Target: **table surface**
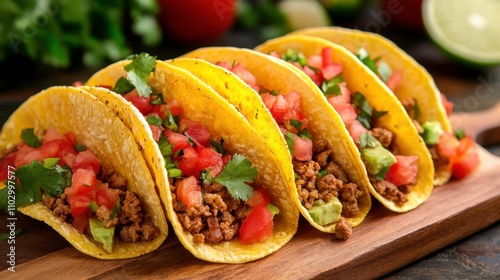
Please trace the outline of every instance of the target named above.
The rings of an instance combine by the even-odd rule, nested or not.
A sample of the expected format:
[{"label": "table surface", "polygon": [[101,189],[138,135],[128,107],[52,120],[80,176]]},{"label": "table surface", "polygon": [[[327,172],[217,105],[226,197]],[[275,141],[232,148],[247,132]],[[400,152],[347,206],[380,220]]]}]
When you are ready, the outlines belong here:
[{"label": "table surface", "polygon": [[[449,99],[455,103],[455,111],[466,112],[472,112],[487,109],[500,101],[500,67],[476,70],[457,65],[446,58],[428,39],[425,34],[405,31],[389,26],[381,30],[381,34],[389,38],[405,50],[429,71],[434,78],[438,87]],[[383,279],[424,279],[428,278],[453,279],[500,279],[500,224],[497,220],[495,224],[451,245],[433,253],[417,261],[384,276]],[[69,85],[76,80],[84,81],[96,70],[77,66],[69,70],[44,69],[40,67],[34,67],[21,63],[10,67],[0,67],[0,125],[28,97],[47,87],[55,85]],[[260,43],[247,34],[230,33],[212,45],[228,45],[242,47],[252,47]],[[200,46],[179,47],[164,46],[158,49],[148,50],[154,54],[158,54],[158,59],[169,59]],[[479,143],[493,153],[500,157],[500,143],[493,143],[491,138],[485,137]],[[498,141],[499,137],[495,137],[494,141]],[[500,130],[496,130],[497,135]]]}]

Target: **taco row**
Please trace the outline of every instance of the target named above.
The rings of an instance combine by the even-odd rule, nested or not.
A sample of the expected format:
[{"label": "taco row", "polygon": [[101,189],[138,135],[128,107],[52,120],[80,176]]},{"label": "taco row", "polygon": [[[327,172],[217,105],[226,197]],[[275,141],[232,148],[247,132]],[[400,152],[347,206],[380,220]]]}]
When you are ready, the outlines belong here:
[{"label": "taco row", "polygon": [[[82,87],[52,87],[30,98],[6,122],[0,134],[0,175],[2,198],[15,193],[17,210],[49,224],[81,252],[102,259],[131,258],[153,251],[167,238],[169,221],[180,242],[196,257],[211,262],[242,263],[262,258],[282,248],[296,233],[300,214],[317,230],[334,234],[338,239],[347,240],[369,212],[374,197],[392,212],[407,212],[421,205],[431,194],[435,182],[445,183],[442,170],[455,175],[458,159],[478,158],[472,140],[466,153],[445,158],[442,138],[452,139],[455,150],[464,150],[464,142],[453,137],[440,95],[434,90],[410,92],[410,88],[432,85],[432,80],[426,76],[415,78],[401,71],[417,66],[415,62],[399,64],[390,54],[400,51],[377,40],[367,41],[360,39],[361,55],[339,45],[353,40],[334,41],[334,32],[354,32],[334,28],[326,30],[303,30],[307,36],[293,34],[266,42],[254,50],[225,47],[202,48],[175,59],[162,61],[143,53],[113,64],[94,74]],[[5,172],[11,166],[16,168],[15,179]],[[465,175],[474,170],[474,165],[467,170],[461,169]],[[4,211],[13,210],[2,200]],[[380,61],[371,60],[370,55],[380,56]],[[59,108],[55,112],[44,108]]]}]

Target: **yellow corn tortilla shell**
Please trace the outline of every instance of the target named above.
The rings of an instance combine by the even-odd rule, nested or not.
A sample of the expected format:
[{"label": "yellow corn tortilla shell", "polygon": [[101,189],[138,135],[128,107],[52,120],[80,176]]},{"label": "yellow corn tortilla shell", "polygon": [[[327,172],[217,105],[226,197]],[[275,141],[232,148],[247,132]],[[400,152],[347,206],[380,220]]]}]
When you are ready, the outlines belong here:
[{"label": "yellow corn tortilla shell", "polygon": [[159,198],[155,193],[154,182],[130,131],[116,115],[94,96],[82,89],[71,87],[52,87],[31,97],[14,112],[3,126],[0,137],[0,151],[4,151],[7,146],[19,143],[21,131],[26,128],[33,128],[40,133],[44,132],[54,125],[60,133],[74,132],[76,143],[80,143],[90,148],[99,159],[102,166],[111,167],[118,173],[127,178],[129,190],[137,194],[143,207],[160,231],[160,235],[150,242],[122,242],[116,237],[112,253],[108,253],[103,250],[101,245],[85,235],[80,233],[71,225],[61,221],[41,202],[17,209],[22,213],[46,223],[58,232],[78,250],[88,255],[101,259],[121,259],[137,257],[157,249],[167,237],[168,228]]},{"label": "yellow corn tortilla shell", "polygon": [[[131,127],[136,139],[143,148],[143,154],[154,173],[160,195],[170,221],[176,234],[183,245],[197,258],[211,262],[230,263],[243,263],[262,258],[276,251],[285,245],[295,234],[298,226],[299,212],[294,203],[294,197],[292,191],[294,187],[293,174],[292,170],[288,168],[289,162],[288,158],[281,158],[275,155],[272,146],[268,146],[265,139],[256,134],[253,128],[236,109],[204,83],[188,72],[182,69],[157,60],[156,71],[150,75],[149,80],[150,85],[164,95],[165,100],[174,99],[180,103],[187,118],[201,123],[210,133],[212,137],[223,137],[225,149],[231,153],[238,153],[244,155],[257,169],[259,174],[255,182],[268,189],[271,197],[271,203],[279,208],[280,213],[274,217],[274,229],[273,236],[266,241],[243,246],[237,239],[226,242],[197,244],[193,243],[193,236],[182,227],[173,208],[172,200],[167,173],[164,167],[164,160],[158,147],[152,137],[149,126],[144,125],[143,118],[137,110],[132,110],[133,106],[124,99],[112,94],[95,95],[106,104]],[[119,78],[127,75],[123,67],[131,61],[123,61],[111,65],[95,74],[88,80],[87,85],[114,85]]]},{"label": "yellow corn tortilla shell", "polygon": [[[338,27],[321,27],[319,28],[309,28],[296,31],[289,34],[294,35],[304,35],[318,37],[343,46],[353,53],[357,53],[361,47],[367,50],[371,57],[379,57],[390,66],[393,71],[399,71],[403,77],[403,82],[395,89],[394,93],[399,100],[403,101],[413,97],[419,104],[420,114],[417,120],[420,124],[429,121],[438,121],[445,132],[452,132],[452,128],[451,124],[441,100],[441,94],[427,70],[390,40],[378,34],[356,30]],[[441,185],[447,182],[451,176],[451,166],[442,166],[439,170],[435,170],[435,174],[434,185]]]},{"label": "yellow corn tortilla shell", "polygon": [[390,210],[396,212],[407,212],[421,205],[431,194],[433,187],[434,170],[431,157],[423,141],[402,105],[376,75],[367,69],[353,54],[343,47],[320,38],[304,36],[293,36],[289,35],[268,41],[256,47],[257,51],[268,53],[275,51],[283,53],[290,48],[303,53],[307,57],[316,54],[321,54],[321,50],[326,47],[332,48],[332,62],[342,64],[342,74],[351,92],[360,91],[372,107],[379,111],[387,111],[389,112],[377,120],[377,125],[393,132],[393,143],[400,155],[415,155],[419,157],[417,182],[411,193],[407,194],[408,201],[401,206],[381,196],[370,183],[370,191],[374,197]]},{"label": "yellow corn tortilla shell", "polygon": [[[269,137],[271,133],[277,137],[281,137],[280,146],[283,154],[279,156],[288,158],[290,166],[292,160],[283,137],[276,123],[266,108],[257,92],[247,86],[243,81],[226,69],[218,67],[207,61],[215,62],[222,61],[241,63],[256,77],[259,85],[278,94],[287,94],[291,91],[295,91],[300,94],[302,111],[308,120],[308,129],[313,136],[313,141],[326,141],[329,148],[333,151],[338,163],[346,172],[350,181],[356,183],[365,194],[359,198],[360,213],[355,217],[346,219],[352,227],[359,225],[365,218],[371,207],[371,200],[368,187],[369,183],[363,164],[360,160],[359,152],[350,138],[346,129],[335,110],[325,102],[316,102],[320,99],[324,98],[323,94],[318,95],[317,87],[310,81],[304,78],[303,73],[296,71],[287,63],[269,56],[247,49],[241,49],[229,47],[201,48],[185,55],[192,58],[181,58],[170,61],[172,64],[188,70],[214,88],[221,95],[233,104],[248,104],[239,110],[255,127],[262,125],[267,128],[274,127],[272,131],[262,129],[259,133],[264,137]],[[334,233],[336,223],[322,226],[315,223],[306,208],[301,204],[295,188],[295,201],[300,211],[312,226],[323,232]],[[259,114],[260,120],[250,112],[258,108],[262,111],[266,110],[266,120]],[[194,59],[199,58],[204,60]]]}]

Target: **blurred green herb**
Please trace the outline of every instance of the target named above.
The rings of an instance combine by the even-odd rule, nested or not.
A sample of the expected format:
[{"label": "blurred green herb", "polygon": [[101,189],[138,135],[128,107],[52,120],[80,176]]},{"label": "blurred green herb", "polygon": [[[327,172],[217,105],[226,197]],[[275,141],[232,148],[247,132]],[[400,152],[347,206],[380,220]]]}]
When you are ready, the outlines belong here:
[{"label": "blurred green herb", "polygon": [[285,16],[275,3],[278,1],[268,0],[239,0],[238,5],[236,27],[243,30],[255,32],[260,40],[266,40],[286,34],[290,31],[287,26]]},{"label": "blurred green herb", "polygon": [[154,46],[161,42],[161,30],[155,17],[158,12],[156,0],[114,0],[108,1],[86,0],[28,0],[24,1],[2,0],[0,7],[0,34],[4,34],[0,39],[0,62],[12,55],[27,57],[35,62],[58,68],[68,68],[73,63],[72,59],[79,59],[87,66],[100,66],[108,61],[115,61],[124,58],[132,53],[130,44],[127,40],[127,35],[131,33],[140,38],[143,45],[148,46]]}]

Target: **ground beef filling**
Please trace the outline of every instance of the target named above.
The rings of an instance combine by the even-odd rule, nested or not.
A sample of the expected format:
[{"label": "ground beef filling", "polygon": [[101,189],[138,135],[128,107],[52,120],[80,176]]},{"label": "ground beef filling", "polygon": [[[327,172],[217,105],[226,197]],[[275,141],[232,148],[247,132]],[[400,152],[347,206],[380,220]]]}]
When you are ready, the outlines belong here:
[{"label": "ground beef filling", "polygon": [[[408,200],[406,194],[410,193],[413,188],[409,185],[397,186],[388,181],[384,180],[380,180],[376,179],[373,175],[369,174],[370,180],[375,190],[385,198],[391,201],[394,201],[397,205],[401,205],[405,204]],[[374,137],[381,143],[383,147],[388,149],[392,154],[397,154],[397,152],[393,146],[392,147],[393,133],[385,128],[378,127],[374,127],[369,133]]]},{"label": "ground beef filling", "polygon": [[[109,188],[116,192],[120,201],[120,209],[115,216],[114,219],[110,219],[112,211],[103,206],[99,207],[95,214],[98,219],[101,220],[106,228],[116,226],[115,231],[118,235],[121,241],[126,242],[131,242],[150,241],[159,235],[160,231],[154,224],[142,207],[139,199],[136,194],[130,191],[126,190],[127,180],[126,178],[116,173],[112,170],[103,168],[97,178],[109,184]],[[59,196],[43,197],[43,203],[62,221],[68,223],[72,223],[74,219],[70,213],[70,207],[67,201],[67,195],[64,193]],[[89,230],[85,233],[90,235]]]},{"label": "ground beef filling", "polygon": [[233,239],[238,232],[242,222],[246,218],[249,208],[242,200],[236,200],[232,197],[224,186],[218,183],[207,184],[203,184],[202,188],[203,200],[203,205],[187,208],[176,200],[176,188],[181,179],[175,179],[171,185],[170,183],[171,188],[173,207],[182,226],[186,230],[193,236],[193,241],[198,244],[205,243],[216,243]]},{"label": "ground beef filling", "polygon": [[[356,217],[359,213],[358,199],[363,193],[356,184],[349,182],[345,173],[340,166],[335,163],[333,155],[327,147],[325,142],[318,142],[314,147],[313,156],[313,160],[307,161],[299,161],[294,159],[292,162],[296,176],[295,182],[301,204],[307,209],[311,209],[315,200],[321,199],[326,202],[330,201],[332,198],[337,197],[342,204],[341,220],[337,221],[336,232],[337,238],[346,239],[352,234],[352,229],[344,218],[349,218]],[[322,176],[318,176],[318,172],[325,170],[327,175]]]}]

